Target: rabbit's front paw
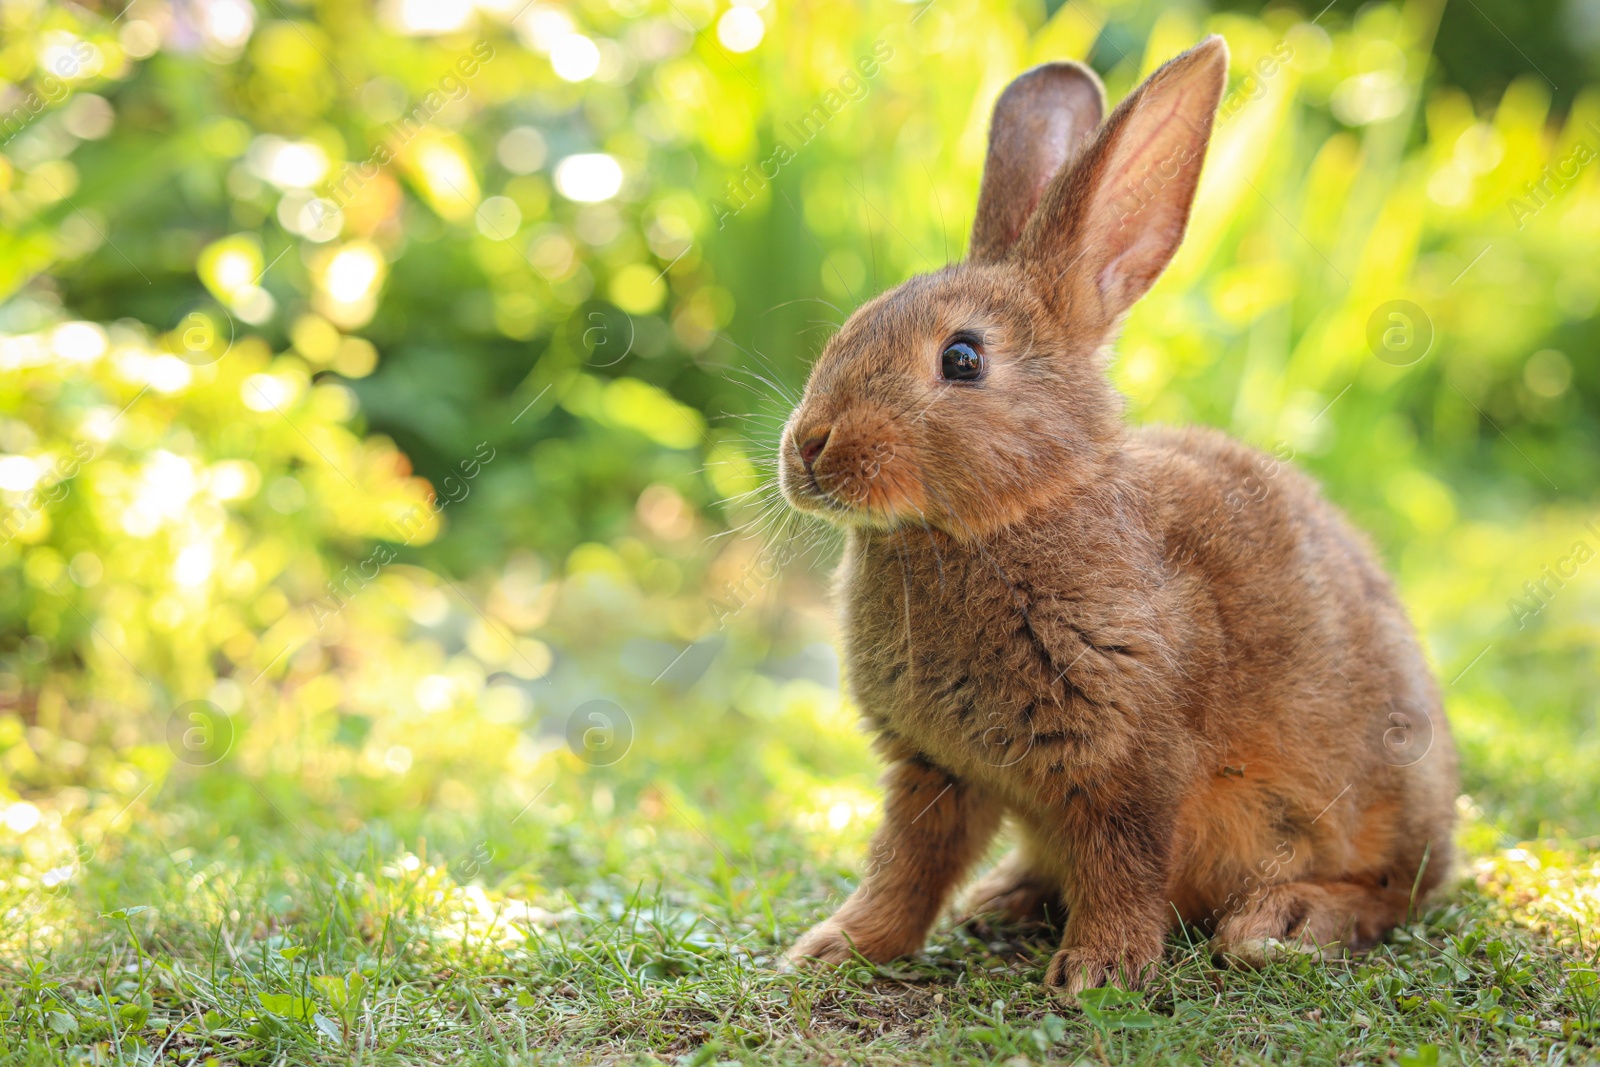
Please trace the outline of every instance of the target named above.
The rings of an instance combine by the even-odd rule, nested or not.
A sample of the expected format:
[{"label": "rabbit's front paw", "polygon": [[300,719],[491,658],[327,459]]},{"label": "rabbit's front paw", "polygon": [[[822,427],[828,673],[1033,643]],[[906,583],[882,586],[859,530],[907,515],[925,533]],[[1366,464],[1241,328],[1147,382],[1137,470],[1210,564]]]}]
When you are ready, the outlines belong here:
[{"label": "rabbit's front paw", "polygon": [[785,955],[785,960],[791,965],[803,967],[810,966],[837,965],[855,957],[858,951],[853,940],[835,920],[829,919],[816,925],[798,940]]},{"label": "rabbit's front paw", "polygon": [[1121,952],[1097,950],[1085,947],[1062,948],[1052,958],[1044,980],[1047,987],[1061,1002],[1073,1003],[1080,992],[1110,984],[1127,989],[1139,989],[1153,973],[1161,952],[1158,946],[1153,950],[1126,949]]}]

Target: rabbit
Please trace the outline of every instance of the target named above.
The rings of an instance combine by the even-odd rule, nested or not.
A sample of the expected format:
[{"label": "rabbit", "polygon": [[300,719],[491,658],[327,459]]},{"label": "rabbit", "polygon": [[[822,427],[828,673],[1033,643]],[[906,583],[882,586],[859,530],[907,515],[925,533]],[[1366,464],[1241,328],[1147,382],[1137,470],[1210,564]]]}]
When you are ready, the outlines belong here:
[{"label": "rabbit", "polygon": [[1455,752],[1435,681],[1406,614],[1370,545],[1303,474],[1212,429],[1130,428],[1104,367],[1121,320],[1165,268],[1183,237],[1228,67],[1226,43],[1215,35],[1156,70],[1103,121],[1104,88],[1087,66],[1054,61],[1020,75],[997,100],[967,259],[870,299],[827,342],[779,439],[778,487],[792,507],[842,528],[845,543],[832,590],[840,612],[847,686],[886,765],[884,808],[860,888],[786,953],[785,966],[888,960],[918,951],[949,900],[1008,819],[1019,843],[970,893],[968,919],[1014,923],[1055,920],[1063,931],[1044,982],[1064,1003],[1101,984],[1137,988],[1155,974],[1172,927],[1200,928],[1219,963],[1253,966],[1292,951],[1326,958],[1375,945],[1448,875],[1457,789]]}]

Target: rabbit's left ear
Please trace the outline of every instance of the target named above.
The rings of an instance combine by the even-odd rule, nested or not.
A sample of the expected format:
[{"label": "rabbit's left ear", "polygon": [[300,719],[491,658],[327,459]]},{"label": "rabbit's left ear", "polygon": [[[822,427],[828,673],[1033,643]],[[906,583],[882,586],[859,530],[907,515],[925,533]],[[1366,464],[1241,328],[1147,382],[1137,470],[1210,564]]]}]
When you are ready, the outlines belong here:
[{"label": "rabbit's left ear", "polygon": [[989,145],[968,257],[972,262],[992,262],[1003,258],[1022,231],[1049,182],[1071,162],[1097,128],[1104,114],[1104,90],[1094,71],[1076,62],[1060,61],[1037,66],[1016,78],[997,100],[990,129]]}]

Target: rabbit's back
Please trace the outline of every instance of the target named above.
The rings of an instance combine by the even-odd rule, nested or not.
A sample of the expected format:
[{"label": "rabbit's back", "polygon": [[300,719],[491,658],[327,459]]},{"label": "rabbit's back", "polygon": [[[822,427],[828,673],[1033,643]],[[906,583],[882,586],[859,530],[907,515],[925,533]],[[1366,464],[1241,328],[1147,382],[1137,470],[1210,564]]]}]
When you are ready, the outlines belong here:
[{"label": "rabbit's back", "polygon": [[[1186,853],[1174,898],[1189,919],[1210,915],[1229,888],[1283,869],[1297,878],[1368,876],[1381,883],[1391,871],[1416,870],[1427,842],[1448,842],[1455,797],[1455,754],[1436,685],[1404,610],[1370,543],[1283,454],[1266,454],[1209,429],[1154,427],[1135,433],[1132,454],[1151,493],[1153,512],[1164,543],[1164,577],[1177,594],[1177,610],[1216,642],[1191,679],[1207,753],[1180,822],[1180,850]],[[1434,845],[1422,888],[1433,885],[1448,867],[1447,846]]]},{"label": "rabbit's back", "polygon": [[[1224,745],[1240,731],[1238,715],[1249,712],[1294,734],[1311,729],[1322,744],[1363,721],[1356,712],[1400,697],[1427,707],[1437,700],[1431,676],[1401,604],[1370,543],[1285,455],[1265,454],[1211,429],[1150,427],[1129,435],[1133,477],[1141,484],[1153,537],[1162,544],[1161,585],[1173,596],[1167,607],[1208,640],[1207,653],[1189,662],[1189,681],[1201,688],[1191,696],[1206,706],[1206,734]],[[1216,730],[1211,711],[1224,716],[1225,729]]]}]

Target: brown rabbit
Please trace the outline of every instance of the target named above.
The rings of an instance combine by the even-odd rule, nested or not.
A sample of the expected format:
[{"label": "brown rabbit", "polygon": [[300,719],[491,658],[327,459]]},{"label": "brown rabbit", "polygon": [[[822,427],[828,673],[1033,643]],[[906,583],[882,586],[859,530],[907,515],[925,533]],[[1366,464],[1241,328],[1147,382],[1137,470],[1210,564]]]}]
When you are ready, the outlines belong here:
[{"label": "brown rabbit", "polygon": [[1009,814],[1021,842],[973,891],[969,912],[1014,921],[1062,917],[1065,930],[1045,980],[1062,997],[1111,981],[1139,985],[1161,956],[1166,933],[1178,920],[1207,930],[1216,956],[1255,963],[1284,948],[1323,953],[1373,946],[1449,871],[1456,762],[1438,691],[1410,624],[1370,546],[1296,470],[1209,429],[1128,428],[1103,368],[1120,319],[1155,280],[1180,245],[1227,70],[1225,42],[1214,36],[1157,70],[1101,124],[1104,91],[1093,72],[1072,62],[1043,65],[1019,77],[998,100],[968,259],[871,300],[828,343],[781,438],[779,483],[791,504],[845,527],[846,549],[838,574],[850,687],[887,762],[885,810],[861,888],[790,950],[790,959],[883,961],[919,950],[950,896]]}]

